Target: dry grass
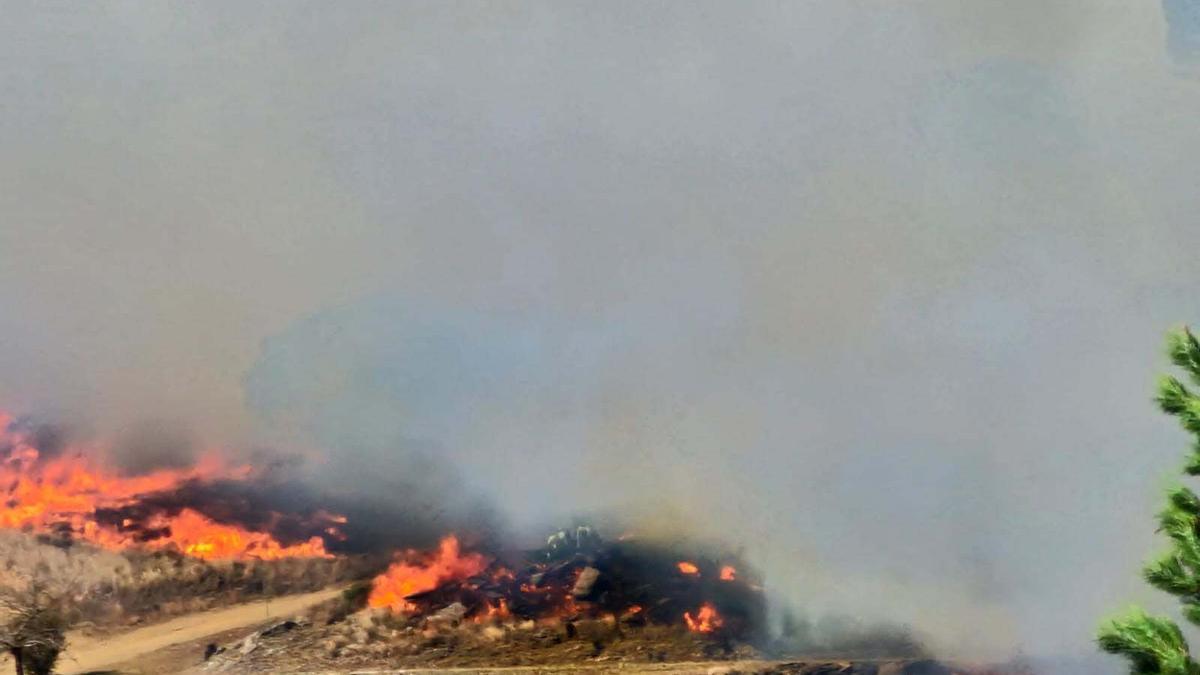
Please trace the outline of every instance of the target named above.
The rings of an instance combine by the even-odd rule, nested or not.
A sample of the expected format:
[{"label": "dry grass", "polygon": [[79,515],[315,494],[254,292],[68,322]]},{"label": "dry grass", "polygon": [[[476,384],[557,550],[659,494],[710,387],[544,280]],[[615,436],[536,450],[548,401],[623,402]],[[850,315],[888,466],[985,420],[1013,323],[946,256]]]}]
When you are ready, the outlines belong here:
[{"label": "dry grass", "polygon": [[757,658],[759,653],[747,644],[698,635],[679,626],[621,625],[614,620],[588,620],[568,623],[560,620],[444,623],[421,619],[407,619],[367,609],[343,618],[332,603],[310,612],[310,622],[275,637],[263,639],[261,648],[242,656],[235,645],[227,645],[227,651],[214,659],[210,670],[237,672],[286,672],[306,670],[341,672],[353,669],[388,668],[459,668],[586,663],[656,663],[718,659],[723,660]]},{"label": "dry grass", "polygon": [[62,545],[16,531],[0,531],[0,588],[17,588],[35,576],[71,589],[70,616],[72,623],[103,628],[132,624],[232,604],[251,599],[312,591],[370,573],[365,562],[357,559],[288,559],[273,561],[205,561],[168,551],[105,551],[84,544]]}]

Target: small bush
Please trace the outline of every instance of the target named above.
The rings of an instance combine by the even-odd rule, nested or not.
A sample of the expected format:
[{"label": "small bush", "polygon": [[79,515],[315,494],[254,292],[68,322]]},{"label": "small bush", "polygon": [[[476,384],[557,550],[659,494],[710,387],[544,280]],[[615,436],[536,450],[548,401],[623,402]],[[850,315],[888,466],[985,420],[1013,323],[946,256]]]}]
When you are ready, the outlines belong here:
[{"label": "small bush", "polygon": [[35,580],[23,588],[8,591],[0,599],[0,605],[5,611],[4,623],[0,630],[0,644],[14,659],[17,673],[27,672],[31,675],[50,675],[59,656],[66,645],[65,631],[68,623],[63,609],[66,605],[67,592],[52,592],[45,583]]}]

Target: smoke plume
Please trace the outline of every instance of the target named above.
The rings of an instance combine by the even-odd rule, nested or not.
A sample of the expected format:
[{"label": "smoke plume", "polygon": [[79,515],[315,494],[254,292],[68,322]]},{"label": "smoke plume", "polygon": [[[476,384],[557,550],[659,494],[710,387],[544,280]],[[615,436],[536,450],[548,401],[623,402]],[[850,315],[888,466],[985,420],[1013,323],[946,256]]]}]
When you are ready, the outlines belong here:
[{"label": "smoke plume", "polygon": [[770,588],[815,616],[827,612],[915,626],[942,652],[1086,654],[1098,616],[1145,595],[1135,571],[1154,540],[1150,516],[1160,480],[1182,454],[1185,441],[1148,403],[1162,331],[1195,317],[1200,89],[1187,71],[1195,32],[1179,2],[827,2],[784,4],[404,4],[340,7],[319,3],[10,5],[0,33],[0,408],[67,422],[73,439],[106,441],[127,470],[174,465],[210,448],[297,459],[306,489],[368,505],[347,524],[368,540],[431,541],[448,528],[531,533],[583,514],[605,513],[643,529],[730,539],[761,569]]}]

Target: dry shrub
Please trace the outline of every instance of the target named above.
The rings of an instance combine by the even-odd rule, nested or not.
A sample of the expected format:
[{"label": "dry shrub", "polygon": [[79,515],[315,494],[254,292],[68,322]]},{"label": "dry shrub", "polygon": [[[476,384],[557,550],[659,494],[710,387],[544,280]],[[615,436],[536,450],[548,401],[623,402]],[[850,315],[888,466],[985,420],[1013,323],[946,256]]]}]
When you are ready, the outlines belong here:
[{"label": "dry shrub", "polygon": [[155,551],[131,550],[117,552],[102,550],[83,544],[48,543],[26,533],[0,530],[0,590],[18,588],[31,570],[37,570],[43,578],[67,584],[73,589],[63,610],[68,621],[107,625],[144,620],[231,604],[250,599],[313,591],[371,573],[366,562],[356,559],[286,559],[274,561],[205,561],[170,550]]},{"label": "dry shrub", "polygon": [[50,675],[59,656],[66,646],[66,630],[70,622],[64,609],[68,606],[71,595],[71,589],[46,578],[46,567],[38,567],[32,572],[33,576],[0,592],[0,610],[3,614],[0,626],[0,646],[13,658],[17,675],[28,672],[34,675]]}]

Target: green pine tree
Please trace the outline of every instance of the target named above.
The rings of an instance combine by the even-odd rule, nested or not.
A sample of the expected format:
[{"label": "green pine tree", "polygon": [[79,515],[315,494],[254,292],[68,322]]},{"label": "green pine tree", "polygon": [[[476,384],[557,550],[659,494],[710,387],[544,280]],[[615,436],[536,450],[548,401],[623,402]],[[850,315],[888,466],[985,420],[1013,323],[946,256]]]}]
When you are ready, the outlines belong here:
[{"label": "green pine tree", "polygon": [[[1182,604],[1182,614],[1191,624],[1200,625],[1200,497],[1187,487],[1179,486],[1168,490],[1166,507],[1158,514],[1159,528],[1169,539],[1169,549],[1143,568],[1143,577],[1148,583],[1179,598]],[[1127,657],[1131,662],[1133,675],[1200,675],[1200,666],[1192,657],[1180,627],[1168,617],[1149,615],[1135,607],[1127,614],[1110,620],[1102,627],[1098,637],[1099,646],[1105,651]],[[1175,417],[1194,438],[1184,472],[1188,476],[1200,476],[1200,397],[1174,376],[1164,376],[1159,380],[1157,402],[1163,411]],[[1168,334],[1168,355],[1174,364],[1185,371],[1194,384],[1200,386],[1200,342],[1186,327]]]}]

